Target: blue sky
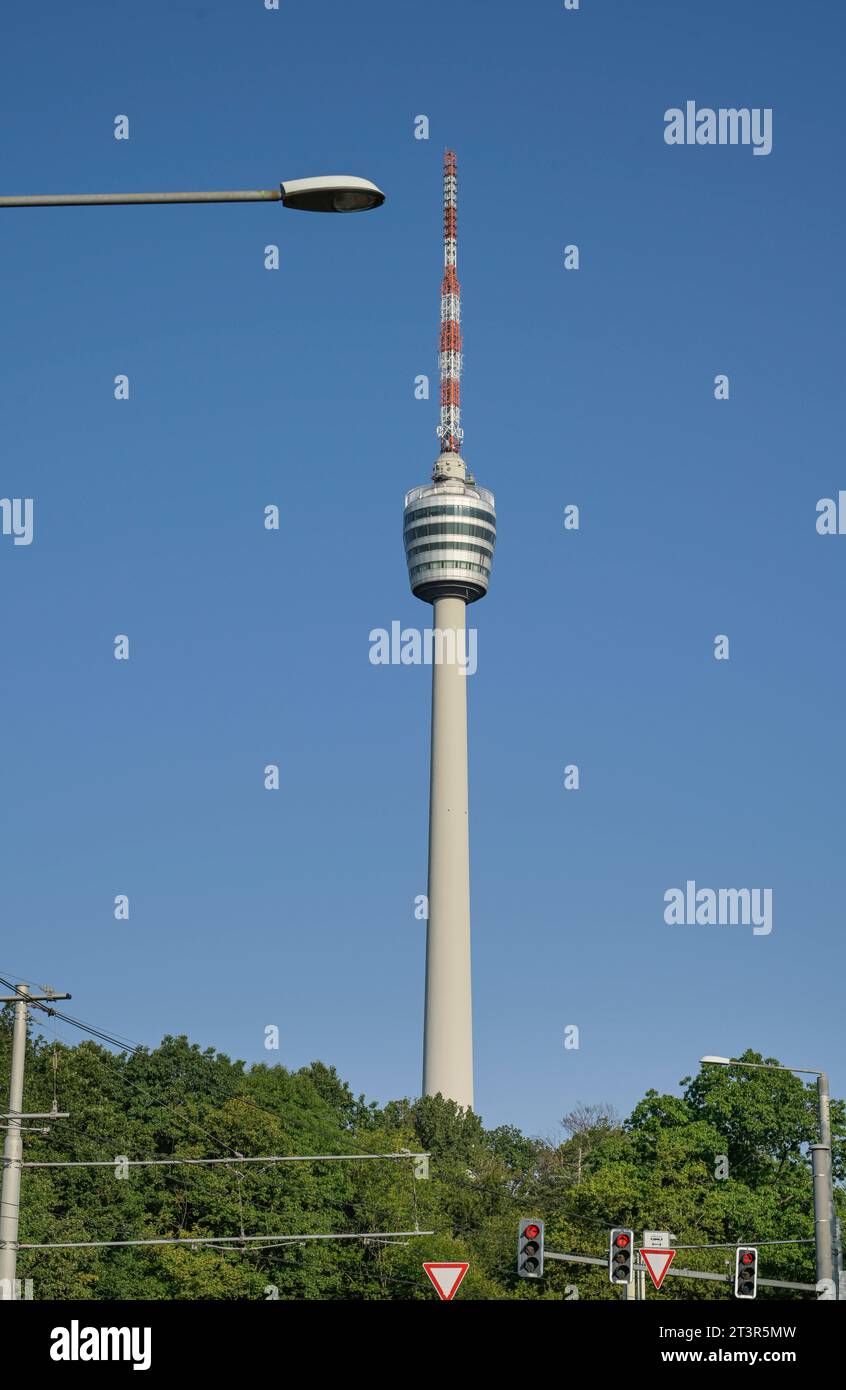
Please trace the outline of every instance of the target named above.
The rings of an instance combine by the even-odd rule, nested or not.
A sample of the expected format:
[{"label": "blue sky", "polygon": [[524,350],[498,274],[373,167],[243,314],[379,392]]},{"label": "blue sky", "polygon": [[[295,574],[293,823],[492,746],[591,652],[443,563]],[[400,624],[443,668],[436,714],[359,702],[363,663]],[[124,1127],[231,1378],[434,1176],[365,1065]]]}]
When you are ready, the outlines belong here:
[{"label": "blue sky", "polygon": [[[846,538],[816,534],[816,501],[843,490],[842,14],[824,0],[584,1],[576,13],[557,3],[304,4],[92,1],[75,10],[51,1],[5,9],[0,109],[2,192],[16,193],[270,186],[282,179],[343,170],[375,179],[389,200],[371,216],[314,218],[269,205],[2,212],[2,496],[34,498],[35,538],[27,548],[0,536],[3,928],[0,968],[73,993],[75,1014],[142,1043],[176,1032],[249,1061],[332,1062],[354,1087],[382,1101],[420,1088],[424,931],[412,907],[425,888],[430,671],[369,664],[371,628],[428,624],[432,612],[409,594],[401,540],[402,494],[431,474],[438,404],[414,400],[414,376],[437,373],[441,152],[454,146],[459,158],[459,271],[464,299],[466,460],[497,499],[499,539],[490,596],[470,611],[479,631],[479,669],[470,686],[476,1105],[486,1120],[549,1135],[576,1100],[609,1100],[625,1113],[649,1086],[671,1090],[701,1054],[754,1048],[801,1066],[829,1067],[836,1094],[846,1089],[842,1044],[844,707],[843,590]],[[664,110],[697,104],[773,108],[773,153],[665,145]],[[689,879],[707,887],[772,887],[774,929],[665,925],[663,893]],[[265,764],[280,765],[280,792],[263,790]],[[263,530],[263,507],[280,505],[280,532]],[[578,763],[582,789],[564,791],[563,767]],[[564,532],[563,508],[581,507],[580,532]],[[112,659],[116,633],[130,636],[130,661]],[[130,921],[113,920],[114,896],[130,895]],[[576,243],[582,268],[563,270],[563,247]],[[116,374],[130,375],[130,400],[114,401]],[[730,400],[713,399],[716,374],[730,375]],[[718,633],[730,636],[730,661],[713,660]],[[280,246],[281,270],[263,269],[268,243]],[[130,117],[130,140],[113,139],[115,115]],[[429,116],[430,140],[414,139],[416,115]],[[279,1052],[263,1048],[269,1024],[280,1027]],[[565,1050],[564,1028],[575,1023],[581,1046]]]}]

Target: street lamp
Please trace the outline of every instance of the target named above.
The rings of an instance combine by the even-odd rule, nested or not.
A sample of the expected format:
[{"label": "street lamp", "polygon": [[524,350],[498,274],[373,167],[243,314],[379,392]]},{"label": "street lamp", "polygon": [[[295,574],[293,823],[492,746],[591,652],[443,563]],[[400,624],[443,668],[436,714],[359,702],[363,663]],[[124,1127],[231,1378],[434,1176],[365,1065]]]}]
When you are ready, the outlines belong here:
[{"label": "street lamp", "polygon": [[[369,180],[349,175],[324,175],[285,182],[270,190],[240,190],[232,191],[0,196],[0,208],[200,203],[281,202],[284,206],[305,211],[345,213],[367,210],[380,206],[385,200],[385,194]],[[9,1121],[3,1157],[2,1190],[0,1197],[0,1299],[8,1287],[8,1297],[13,1298],[17,1256],[21,1159],[20,1127],[27,1012],[26,1008],[27,988],[21,985],[16,1006]]]},{"label": "street lamp", "polygon": [[290,180],[270,190],[237,190],[233,191],[7,196],[0,197],[0,207],[27,207],[92,206],[160,203],[281,202],[284,206],[307,211],[346,213],[376,208],[385,201],[385,194],[369,180],[349,175],[324,175],[304,179]]},{"label": "street lamp", "polygon": [[[700,1058],[700,1064],[733,1066],[813,1075],[817,1077],[820,1143],[811,1145],[817,1281],[828,1280],[835,1288],[835,1297],[839,1297],[840,1292],[835,1283],[834,1260],[836,1221],[833,1187],[829,1082],[825,1072],[815,1069],[788,1067],[767,1063],[753,1063],[727,1057],[707,1055]],[[840,1261],[838,1252],[838,1279]]]}]

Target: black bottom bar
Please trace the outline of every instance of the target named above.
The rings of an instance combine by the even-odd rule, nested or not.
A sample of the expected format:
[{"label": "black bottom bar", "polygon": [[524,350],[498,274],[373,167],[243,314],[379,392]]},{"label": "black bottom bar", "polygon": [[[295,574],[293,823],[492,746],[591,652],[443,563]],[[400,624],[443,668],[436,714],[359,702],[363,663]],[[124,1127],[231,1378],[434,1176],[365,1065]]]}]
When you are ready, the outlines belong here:
[{"label": "black bottom bar", "polygon": [[[474,1301],[457,1296],[450,1311],[440,1307],[434,1291],[432,1297],[411,1302],[293,1302],[283,1300],[251,1303],[21,1302],[6,1306],[0,1325],[25,1353],[27,1371],[39,1384],[47,1370],[50,1384],[61,1383],[65,1374],[87,1378],[149,1369],[151,1378],[189,1371],[193,1386],[212,1373],[216,1384],[230,1369],[242,1377],[250,1367],[256,1371],[305,1369],[320,1381],[332,1367],[349,1368],[366,1344],[371,1373],[398,1371],[396,1334],[414,1337],[413,1375],[416,1382],[426,1362],[443,1378],[443,1356],[448,1349],[457,1387],[476,1378],[485,1345],[516,1367],[531,1346],[536,1362],[556,1374],[587,1355],[597,1377],[613,1371],[630,1380],[632,1373],[683,1378],[702,1367],[745,1366],[765,1371],[785,1368],[803,1375],[824,1368],[843,1328],[843,1306],[820,1307],[812,1300],[663,1302],[658,1294],[636,1305],[621,1306],[622,1300],[592,1302],[577,1300]],[[462,1344],[467,1355],[455,1357]]]}]

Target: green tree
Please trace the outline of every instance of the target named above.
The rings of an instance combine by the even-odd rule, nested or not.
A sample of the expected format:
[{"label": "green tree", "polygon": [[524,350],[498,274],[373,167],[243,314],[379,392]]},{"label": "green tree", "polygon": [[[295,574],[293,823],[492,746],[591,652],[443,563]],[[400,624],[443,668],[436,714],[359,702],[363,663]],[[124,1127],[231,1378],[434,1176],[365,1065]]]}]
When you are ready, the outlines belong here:
[{"label": "green tree", "polygon": [[[479,1116],[437,1096],[393,1101],[381,1108],[354,1092],[333,1067],[317,1062],[296,1071],[265,1064],[250,1066],[176,1036],[141,1054],[118,1054],[87,1039],[72,1047],[34,1035],[29,1037],[24,1108],[69,1110],[72,1118],[53,1122],[47,1134],[26,1133],[25,1158],[31,1162],[108,1160],[108,1166],[29,1167],[22,1178],[22,1243],[167,1240],[184,1243],[22,1251],[18,1269],[40,1299],[230,1299],[413,1300],[436,1297],[421,1268],[424,1259],[465,1260],[471,1265],[460,1296],[475,1299],[561,1299],[566,1285],[577,1285],[581,1298],[618,1298],[601,1267],[551,1265],[543,1282],[523,1281],[516,1276],[516,1232],[521,1215],[544,1217],[549,1249],[604,1256],[611,1225],[671,1229],[682,1244],[711,1246],[695,1253],[698,1267],[723,1272],[736,1241],[805,1240],[762,1250],[762,1270],[769,1276],[810,1283],[814,1280],[812,1198],[807,1146],[816,1138],[816,1090],[788,1073],[707,1067],[672,1096],[649,1091],[622,1124],[606,1105],[576,1105],[565,1118],[562,1142],[531,1138],[509,1124],[487,1130]],[[245,1163],[247,1156],[386,1154],[394,1157],[333,1162]],[[724,1284],[669,1281],[660,1297],[726,1298]],[[113,1163],[120,1154],[135,1159],[228,1159],[226,1163],[131,1166],[125,1179]],[[0,1025],[0,1086],[9,1078],[9,1009]],[[430,1179],[415,1180],[410,1153],[431,1153]],[[368,1240],[285,1240],[331,1234],[372,1233]],[[843,1103],[831,1106],[834,1133],[846,1131]],[[836,1172],[844,1177],[844,1143],[836,1145]],[[236,1237],[230,1245],[208,1244],[216,1235]],[[379,1232],[410,1232],[385,1241]]]}]

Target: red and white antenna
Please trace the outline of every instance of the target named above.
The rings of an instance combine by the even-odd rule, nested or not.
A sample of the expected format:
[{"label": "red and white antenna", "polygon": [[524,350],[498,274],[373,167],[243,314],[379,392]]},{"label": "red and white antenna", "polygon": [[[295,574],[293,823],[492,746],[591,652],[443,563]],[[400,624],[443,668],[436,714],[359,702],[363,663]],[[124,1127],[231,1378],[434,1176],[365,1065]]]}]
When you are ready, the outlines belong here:
[{"label": "red and white antenna", "polygon": [[460,382],[462,367],[461,314],[460,287],[457,276],[457,161],[455,152],[447,150],[444,156],[444,272],[441,297],[440,368],[441,390],[440,423],[437,432],[440,439],[440,452],[460,453],[463,434],[460,423]]}]

